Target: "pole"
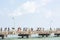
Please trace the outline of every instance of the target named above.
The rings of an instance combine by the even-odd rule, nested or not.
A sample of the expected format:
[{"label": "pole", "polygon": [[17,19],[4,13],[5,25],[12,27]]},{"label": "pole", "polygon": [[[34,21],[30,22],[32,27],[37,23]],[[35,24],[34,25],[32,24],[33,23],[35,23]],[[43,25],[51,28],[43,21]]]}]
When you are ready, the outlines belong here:
[{"label": "pole", "polygon": [[15,26],[15,17],[12,17],[12,18],[14,22],[13,21],[14,24],[14,28]]},{"label": "pole", "polygon": [[15,27],[14,29],[15,25],[15,17],[11,18],[13,19],[14,26],[12,27],[13,33],[14,35],[15,33]]},{"label": "pole", "polygon": [[51,20],[50,23],[50,30],[52,30],[52,24],[53,20]]}]

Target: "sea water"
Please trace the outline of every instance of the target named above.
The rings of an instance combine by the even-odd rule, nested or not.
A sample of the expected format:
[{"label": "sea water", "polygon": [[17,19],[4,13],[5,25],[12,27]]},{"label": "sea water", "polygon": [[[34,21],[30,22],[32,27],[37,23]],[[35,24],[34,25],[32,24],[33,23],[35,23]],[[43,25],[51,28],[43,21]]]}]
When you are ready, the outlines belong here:
[{"label": "sea water", "polygon": [[3,38],[5,39],[0,38],[0,40],[60,40],[60,37],[51,37],[53,36],[49,37],[35,37],[25,38],[21,38],[16,35],[8,35],[8,37]]}]

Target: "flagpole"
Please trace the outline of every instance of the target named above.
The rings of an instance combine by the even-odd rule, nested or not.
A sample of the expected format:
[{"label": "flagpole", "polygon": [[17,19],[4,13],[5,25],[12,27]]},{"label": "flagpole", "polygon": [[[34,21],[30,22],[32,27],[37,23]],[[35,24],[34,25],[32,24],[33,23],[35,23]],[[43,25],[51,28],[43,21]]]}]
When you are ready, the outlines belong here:
[{"label": "flagpole", "polygon": [[13,27],[15,27],[15,22],[15,17],[12,17],[13,21],[13,25],[14,25]]},{"label": "flagpole", "polygon": [[52,24],[53,20],[51,20],[50,23],[50,30],[52,30],[51,27],[52,29]]}]

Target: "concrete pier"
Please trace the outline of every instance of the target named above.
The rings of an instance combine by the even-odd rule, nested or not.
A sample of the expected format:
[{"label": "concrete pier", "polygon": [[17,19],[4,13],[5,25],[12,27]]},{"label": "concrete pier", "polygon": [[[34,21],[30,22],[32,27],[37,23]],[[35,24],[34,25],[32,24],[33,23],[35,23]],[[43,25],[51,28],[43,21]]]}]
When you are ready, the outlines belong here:
[{"label": "concrete pier", "polygon": [[52,29],[48,30],[44,30],[44,27],[42,31],[41,28],[36,29],[38,30],[33,30],[33,28],[29,29],[26,28],[25,30],[25,27],[23,31],[21,28],[18,28],[18,30],[13,29],[15,30],[11,31],[13,30],[10,31],[10,28],[7,32],[5,27],[5,31],[1,31],[0,34],[0,38],[1,36],[3,40],[4,36],[6,36],[10,34],[14,35],[17,34],[19,34],[17,35],[23,37],[21,38],[27,37],[28,39],[30,35],[31,36],[33,34],[38,34],[40,36],[44,37],[44,36],[48,37],[51,33],[54,33],[54,35],[59,37],[60,35],[60,30],[50,30]]}]

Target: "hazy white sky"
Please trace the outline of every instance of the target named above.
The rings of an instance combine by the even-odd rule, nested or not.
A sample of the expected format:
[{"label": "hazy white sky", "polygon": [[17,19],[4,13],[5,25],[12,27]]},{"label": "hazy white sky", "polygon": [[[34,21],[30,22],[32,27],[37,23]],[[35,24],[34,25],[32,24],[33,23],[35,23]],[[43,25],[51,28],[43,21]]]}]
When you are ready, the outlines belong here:
[{"label": "hazy white sky", "polygon": [[[39,26],[40,27],[49,28],[51,24],[52,29],[53,28],[56,27],[54,28],[59,27],[60,29],[60,0],[0,0],[0,27],[14,27],[14,22],[15,20],[15,27],[20,27],[18,26],[25,27],[31,27],[35,28]],[[12,18],[14,17],[16,19],[13,20]]]}]

